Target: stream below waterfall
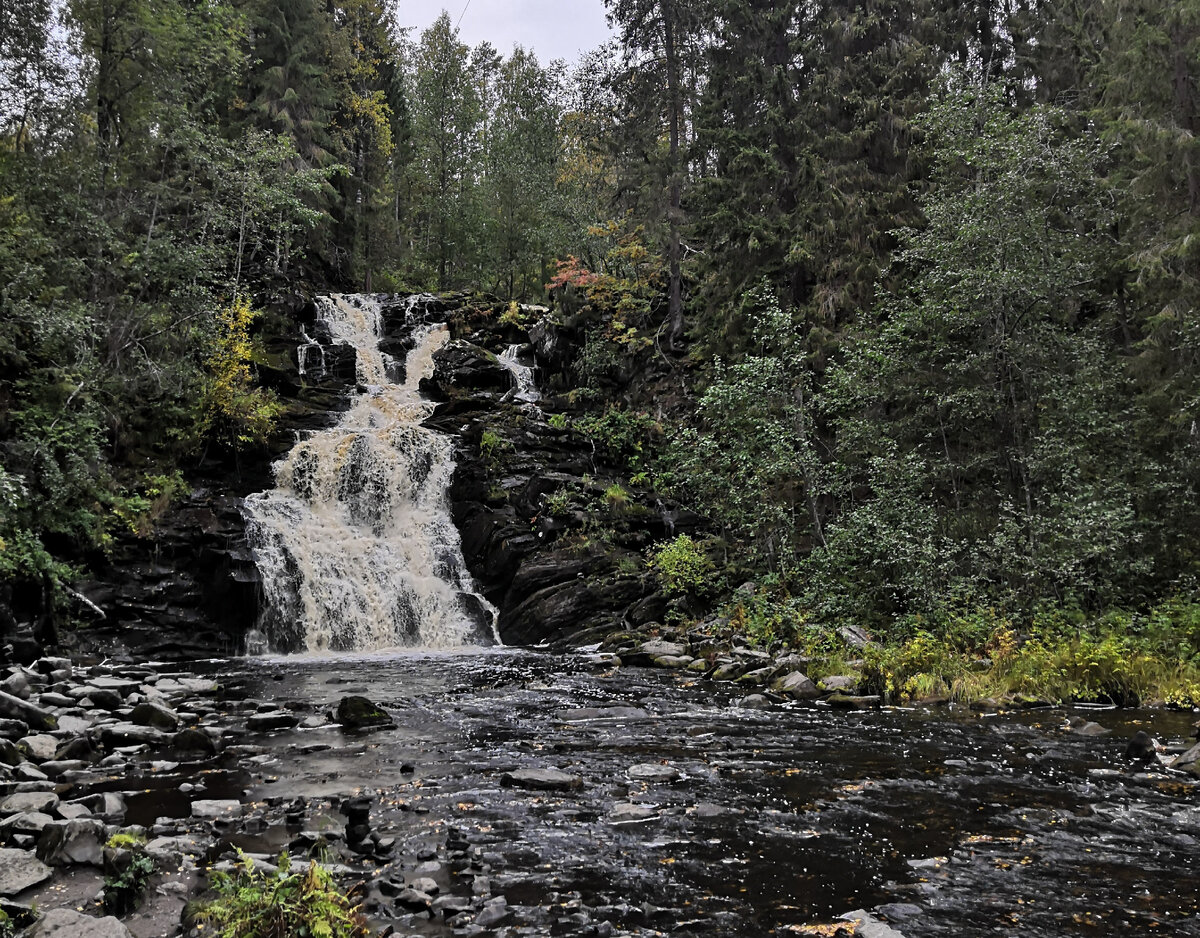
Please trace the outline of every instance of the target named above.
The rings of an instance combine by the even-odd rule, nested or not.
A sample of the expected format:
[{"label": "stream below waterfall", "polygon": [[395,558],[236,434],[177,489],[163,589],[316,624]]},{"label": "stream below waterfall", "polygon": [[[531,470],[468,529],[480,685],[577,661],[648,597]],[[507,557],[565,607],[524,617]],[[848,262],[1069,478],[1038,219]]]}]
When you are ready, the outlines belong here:
[{"label": "stream below waterfall", "polygon": [[[1165,771],[1134,773],[1121,759],[1125,739],[1141,727],[1165,737],[1184,735],[1192,715],[1141,711],[1085,711],[1113,734],[1088,738],[1065,731],[1069,709],[988,716],[955,709],[836,712],[818,705],[790,704],[768,711],[737,709],[735,689],[651,669],[590,670],[586,657],[499,649],[468,654],[243,659],[218,665],[227,697],[222,719],[237,724],[263,709],[322,714],[348,694],[364,694],[389,710],[397,726],[355,736],[329,724],[242,736],[238,766],[210,776],[210,792],[243,786],[243,800],[292,812],[230,838],[239,847],[267,854],[313,841],[314,831],[341,831],[336,805],[347,796],[370,798],[372,831],[393,852],[360,868],[369,883],[373,919],[394,925],[397,935],[645,935],[671,933],[722,936],[789,934],[858,909],[873,910],[905,936],[1200,935],[1197,889],[1200,813],[1195,782]],[[555,769],[581,780],[579,790],[532,791],[503,784],[518,769]],[[392,896],[417,878],[435,881],[435,912],[413,911]],[[149,793],[130,809],[152,815],[170,802]]]}]

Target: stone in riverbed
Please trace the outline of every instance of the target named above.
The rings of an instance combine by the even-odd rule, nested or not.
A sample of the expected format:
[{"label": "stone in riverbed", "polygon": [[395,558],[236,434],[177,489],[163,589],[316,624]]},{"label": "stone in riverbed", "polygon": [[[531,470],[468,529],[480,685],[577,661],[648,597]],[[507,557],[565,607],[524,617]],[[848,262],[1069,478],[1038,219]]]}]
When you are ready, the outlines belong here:
[{"label": "stone in riverbed", "polygon": [[177,733],[171,738],[170,749],[177,754],[188,756],[210,757],[216,755],[216,745],[213,739],[206,733],[200,730],[192,729],[186,729]]},{"label": "stone in riverbed", "polygon": [[679,670],[687,667],[695,660],[687,655],[676,656],[670,655],[664,655],[655,658],[653,662],[656,667]]},{"label": "stone in riverbed", "polygon": [[683,643],[660,640],[652,640],[640,644],[637,654],[650,661],[663,656],[677,657],[686,656],[690,647]]},{"label": "stone in riverbed", "polygon": [[164,733],[152,727],[142,726],[132,723],[118,723],[103,727],[101,737],[105,746],[109,748],[145,744],[157,744],[166,738]]},{"label": "stone in riverbed", "polygon": [[644,804],[630,803],[620,803],[613,806],[609,814],[609,819],[615,823],[643,821],[658,817],[657,812],[653,806]]},{"label": "stone in riverbed", "polygon": [[1176,758],[1171,764],[1171,768],[1185,772],[1196,777],[1200,777],[1200,745],[1196,745]]},{"label": "stone in riverbed", "polygon": [[179,717],[173,710],[162,704],[150,701],[146,701],[136,705],[133,709],[129,718],[132,723],[165,731],[173,731],[178,727]]},{"label": "stone in riverbed", "polygon": [[32,759],[38,762],[44,762],[54,758],[58,745],[58,741],[55,737],[44,734],[38,734],[25,737],[18,741],[18,747],[28,754]]},{"label": "stone in riverbed", "polygon": [[14,741],[24,736],[29,735],[29,725],[22,720],[12,719],[0,719],[0,738],[7,739]]},{"label": "stone in riverbed", "polygon": [[372,702],[368,698],[360,696],[349,696],[343,698],[339,703],[336,713],[336,721],[347,729],[359,729],[377,727],[393,726],[394,722],[388,714]]},{"label": "stone in riverbed", "polygon": [[243,812],[243,805],[238,800],[200,800],[192,803],[191,808],[191,816],[200,819],[211,819],[239,817]]},{"label": "stone in riverbed", "polygon": [[53,822],[45,827],[38,842],[36,855],[44,862],[52,866],[77,865],[102,865],[104,848],[107,837],[105,823],[94,819],[77,819],[77,820]]},{"label": "stone in riverbed", "polygon": [[857,677],[849,675],[836,675],[824,678],[819,681],[819,687],[828,692],[848,692],[852,693],[857,690],[861,680]]},{"label": "stone in riverbed", "polygon": [[722,682],[733,681],[744,671],[745,667],[744,663],[729,661],[718,665],[710,676],[712,680]]},{"label": "stone in riverbed", "polygon": [[28,888],[43,882],[52,876],[52,870],[36,858],[35,854],[31,851],[12,849],[0,849],[0,896],[14,896]]},{"label": "stone in riverbed", "polygon": [[0,815],[9,815],[18,813],[33,812],[48,813],[57,807],[60,799],[54,792],[24,792],[10,795],[0,802]]},{"label": "stone in riverbed", "polygon": [[632,766],[626,771],[630,778],[641,781],[658,782],[669,782],[677,780],[682,776],[679,770],[672,766],[655,763],[641,763]]},{"label": "stone in riverbed", "polygon": [[559,719],[569,722],[575,722],[606,719],[646,719],[650,716],[647,711],[639,708],[619,706],[602,708],[582,708],[562,711],[558,714]]},{"label": "stone in riverbed", "polygon": [[0,692],[0,717],[22,721],[32,729],[39,730],[52,730],[57,728],[57,722],[54,716],[47,710],[41,707],[4,692]]},{"label": "stone in riverbed", "polygon": [[40,835],[43,830],[53,822],[53,818],[42,812],[24,812],[10,816],[0,823],[0,839],[9,836],[20,834]]},{"label": "stone in riverbed", "polygon": [[501,786],[546,791],[574,791],[583,788],[583,779],[579,776],[573,775],[553,769],[520,769],[504,774],[501,779]]},{"label": "stone in riverbed", "polygon": [[759,694],[752,694],[734,702],[733,707],[741,709],[749,709],[762,710],[769,709],[773,706],[771,701],[763,695]]},{"label": "stone in riverbed", "polygon": [[100,688],[90,685],[85,687],[86,697],[97,707],[103,710],[114,711],[124,706],[124,699],[119,692],[106,688]]},{"label": "stone in riverbed", "polygon": [[69,909],[60,908],[47,911],[42,918],[25,932],[23,938],[131,938],[131,932],[116,918],[111,916],[100,918],[86,915]]},{"label": "stone in riverbed", "polygon": [[881,708],[882,698],[877,695],[853,696],[836,693],[827,699],[827,703],[831,708],[845,710],[864,710]]},{"label": "stone in riverbed", "polygon": [[817,687],[806,675],[799,671],[793,671],[774,681],[772,685],[772,690],[778,693],[797,700],[810,700],[821,696],[821,692]]},{"label": "stone in riverbed", "polygon": [[263,732],[295,728],[299,723],[299,718],[286,711],[269,711],[252,715],[248,721],[248,729],[255,732]]},{"label": "stone in riverbed", "polygon": [[775,672],[774,667],[763,667],[745,673],[737,678],[737,683],[758,686],[766,685],[771,679]]}]

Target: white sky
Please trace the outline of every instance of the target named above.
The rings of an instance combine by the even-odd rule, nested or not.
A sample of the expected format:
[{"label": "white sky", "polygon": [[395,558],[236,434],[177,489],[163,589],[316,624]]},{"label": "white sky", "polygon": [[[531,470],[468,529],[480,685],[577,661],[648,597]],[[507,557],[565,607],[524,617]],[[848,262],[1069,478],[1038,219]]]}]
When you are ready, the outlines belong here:
[{"label": "white sky", "polygon": [[560,57],[572,65],[585,52],[604,42],[611,34],[606,22],[603,0],[468,0],[447,0],[398,0],[398,20],[401,27],[415,27],[409,35],[414,40],[446,8],[453,23],[457,23],[461,14],[460,39],[472,47],[485,40],[491,42],[501,54],[507,55],[516,44],[533,49],[543,64]]}]

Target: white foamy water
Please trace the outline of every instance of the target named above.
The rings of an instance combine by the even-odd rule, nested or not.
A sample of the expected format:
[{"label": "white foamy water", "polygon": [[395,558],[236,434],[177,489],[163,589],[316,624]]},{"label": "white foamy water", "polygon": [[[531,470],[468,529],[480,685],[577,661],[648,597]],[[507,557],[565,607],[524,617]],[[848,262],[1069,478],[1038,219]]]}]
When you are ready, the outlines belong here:
[{"label": "white foamy water", "polygon": [[527,346],[520,344],[509,345],[499,357],[499,361],[513,377],[515,388],[515,396],[517,400],[527,403],[535,403],[541,400],[541,396],[537,389],[534,369],[522,363],[519,356]]},{"label": "white foamy water", "polygon": [[388,384],[389,359],[380,351],[381,305],[373,297],[350,295],[323,298],[319,309],[334,338],[356,349],[359,386],[365,387],[336,425],[301,441],[275,468],[276,488],[247,498],[248,532],[263,581],[265,608],[261,626],[277,651],[368,651],[398,647],[447,648],[495,643],[494,609],[474,591],[462,555],[459,536],[450,516],[447,494],[454,468],[451,440],[420,425],[434,407],[418,393],[419,380],[433,373],[432,355],[449,339],[446,327],[419,322],[419,296],[409,301],[409,319],[416,344],[407,357],[404,384]]}]

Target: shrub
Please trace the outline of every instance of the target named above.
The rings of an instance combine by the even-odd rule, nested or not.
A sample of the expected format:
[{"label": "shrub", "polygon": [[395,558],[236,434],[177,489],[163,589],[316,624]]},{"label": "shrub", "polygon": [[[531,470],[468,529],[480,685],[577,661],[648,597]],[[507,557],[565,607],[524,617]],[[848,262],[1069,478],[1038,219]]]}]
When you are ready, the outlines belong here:
[{"label": "shrub", "polygon": [[[137,906],[145,892],[149,879],[155,872],[155,862],[139,849],[134,849],[133,854],[119,871],[106,876],[104,880],[104,910],[109,914],[118,916],[127,914]],[[144,840],[139,841],[131,835],[115,835],[109,842],[109,846],[118,849],[139,848]]]},{"label": "shrub", "polygon": [[666,593],[677,595],[698,594],[704,591],[713,572],[713,565],[701,548],[689,535],[683,534],[668,542],[658,545],[649,552],[648,565],[657,575]]},{"label": "shrub", "polygon": [[277,871],[267,874],[258,872],[250,858],[239,852],[238,870],[233,874],[211,872],[211,882],[218,897],[198,911],[197,920],[214,924],[220,938],[369,938],[371,933],[357,905],[339,889],[330,871],[313,860],[304,871],[292,871],[287,853],[281,855]]}]

